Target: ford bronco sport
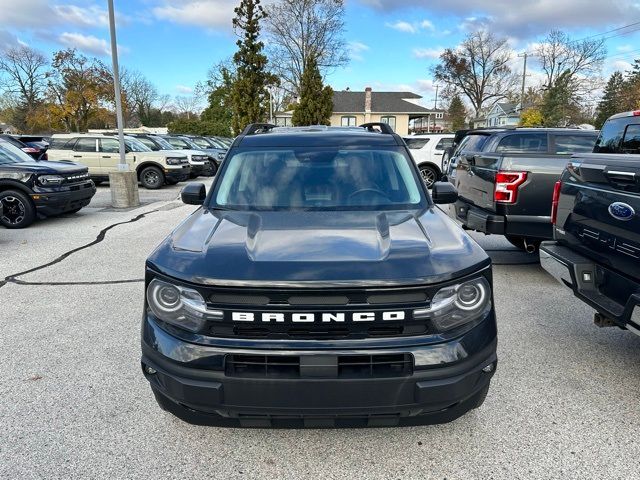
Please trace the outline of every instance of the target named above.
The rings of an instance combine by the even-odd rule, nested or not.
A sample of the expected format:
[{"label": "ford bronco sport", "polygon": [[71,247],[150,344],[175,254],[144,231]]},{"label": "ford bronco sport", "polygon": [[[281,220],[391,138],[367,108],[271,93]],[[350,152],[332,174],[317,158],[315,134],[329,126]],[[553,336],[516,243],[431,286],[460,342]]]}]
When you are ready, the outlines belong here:
[{"label": "ford bronco sport", "polygon": [[203,184],[189,184],[182,192],[183,201],[200,207],[155,250],[146,263],[146,292],[142,324],[142,370],[162,408],[191,423],[230,426],[381,426],[447,422],[484,403],[496,365],[497,328],[493,304],[491,262],[485,251],[435,204],[455,202],[458,194],[450,183],[434,183],[431,197],[403,140],[384,124],[368,124],[358,128],[305,127],[283,128],[261,124],[249,126],[234,142],[208,195]]}]

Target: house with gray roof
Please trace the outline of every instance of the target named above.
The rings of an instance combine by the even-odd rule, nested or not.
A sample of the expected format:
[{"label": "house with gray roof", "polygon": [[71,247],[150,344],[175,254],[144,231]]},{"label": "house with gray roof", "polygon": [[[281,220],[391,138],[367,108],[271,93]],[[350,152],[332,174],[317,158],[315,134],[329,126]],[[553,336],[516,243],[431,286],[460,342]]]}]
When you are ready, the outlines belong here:
[{"label": "house with gray roof", "polygon": [[[398,134],[405,135],[409,134],[410,121],[431,117],[435,119],[438,114],[442,118],[442,111],[425,108],[419,104],[421,96],[411,92],[375,92],[370,88],[366,88],[365,91],[334,91],[333,100],[333,113],[331,117],[331,126],[356,126],[371,122],[380,122],[389,124]],[[280,126],[291,126],[291,117],[293,112],[278,112],[275,117],[275,123]]]},{"label": "house with gray roof", "polygon": [[486,117],[484,126],[489,127],[516,126],[520,123],[520,104],[508,102],[500,102],[495,104]]}]

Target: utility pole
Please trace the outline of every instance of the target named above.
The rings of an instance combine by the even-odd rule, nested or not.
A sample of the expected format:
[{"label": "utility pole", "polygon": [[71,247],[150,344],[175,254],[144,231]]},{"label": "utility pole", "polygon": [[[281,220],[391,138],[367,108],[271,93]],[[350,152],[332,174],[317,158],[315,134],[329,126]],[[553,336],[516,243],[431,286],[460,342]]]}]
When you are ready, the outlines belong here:
[{"label": "utility pole", "polygon": [[112,202],[113,207],[118,208],[129,208],[139,205],[139,196],[136,172],[130,171],[126,159],[126,154],[123,129],[123,119],[121,94],[118,55],[115,22],[115,12],[113,0],[108,0],[108,6],[113,73],[115,100],[116,114],[119,144],[119,155],[118,172],[109,172],[109,178]]},{"label": "utility pole", "polygon": [[523,74],[522,80],[521,95],[521,106],[520,110],[522,111],[524,108],[525,86],[526,86],[527,64],[527,59],[529,55],[526,51],[522,54],[518,55],[518,57],[523,57],[524,59]]}]

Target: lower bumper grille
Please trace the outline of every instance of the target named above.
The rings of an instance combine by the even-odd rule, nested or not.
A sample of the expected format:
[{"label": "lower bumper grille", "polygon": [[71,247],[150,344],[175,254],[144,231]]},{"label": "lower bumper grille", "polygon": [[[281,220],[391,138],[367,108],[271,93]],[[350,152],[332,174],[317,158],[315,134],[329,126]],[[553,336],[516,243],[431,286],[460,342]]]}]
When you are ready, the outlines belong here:
[{"label": "lower bumper grille", "polygon": [[248,378],[382,378],[409,376],[413,373],[413,359],[411,354],[350,355],[287,356],[269,355],[234,355],[226,355],[225,364],[225,375],[229,377]]}]

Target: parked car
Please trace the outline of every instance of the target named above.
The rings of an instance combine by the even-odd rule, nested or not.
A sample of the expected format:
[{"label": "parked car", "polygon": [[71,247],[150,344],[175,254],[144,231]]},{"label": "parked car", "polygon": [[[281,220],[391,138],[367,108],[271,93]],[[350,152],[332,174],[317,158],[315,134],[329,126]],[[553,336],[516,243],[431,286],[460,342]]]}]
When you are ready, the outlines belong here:
[{"label": "parked car", "polygon": [[216,136],[212,137],[205,137],[208,139],[217,142],[227,149],[230,148],[233,142],[233,139],[231,138]]},{"label": "parked car", "polygon": [[4,140],[9,143],[18,148],[31,157],[36,160],[47,160],[46,148],[28,145],[17,138],[11,135],[5,134],[0,134],[0,139]]},{"label": "parked car", "polygon": [[200,176],[214,176],[217,170],[217,164],[214,159],[210,157],[207,153],[199,149],[193,150],[177,150],[168,142],[163,138],[157,135],[149,134],[128,134],[132,137],[135,138],[153,151],[161,151],[168,152],[173,151],[187,156],[191,170],[190,178],[196,178]]},{"label": "parked car", "polygon": [[[88,166],[91,177],[97,184],[108,180],[109,173],[117,171],[120,159],[119,154],[119,141],[117,137],[113,136],[86,134],[54,134],[48,152],[50,160],[66,161],[70,160]],[[143,187],[149,189],[157,189],[166,184],[174,184],[188,179],[191,171],[186,154],[174,152],[168,153],[152,151],[133,137],[125,137],[126,161],[132,171],[136,171],[140,182]]]},{"label": "parked car", "polygon": [[593,153],[574,155],[554,188],[552,220],[554,225],[554,241],[544,242],[540,250],[541,265],[565,286],[571,288],[576,296],[596,310],[594,321],[599,326],[619,326],[640,336],[640,111],[615,115],[605,123]]},{"label": "parked car", "polygon": [[6,140],[0,139],[0,224],[7,228],[14,229],[25,228],[32,224],[38,216],[51,216],[76,213],[89,204],[96,191],[95,184],[90,180],[87,167],[73,163],[65,163],[37,161]]},{"label": "parked car", "polygon": [[218,147],[215,147],[204,139],[204,137],[198,137],[181,135],[179,136],[164,136],[165,139],[178,150],[199,149],[204,151],[214,159],[218,168],[226,153],[226,150]]},{"label": "parked car", "polygon": [[403,140],[386,124],[368,124],[359,129],[305,127],[282,130],[272,126],[251,125],[235,141],[207,197],[204,184],[191,183],[182,190],[183,201],[200,207],[153,252],[146,264],[146,292],[142,331],[142,369],[160,406],[188,422],[265,427],[290,422],[301,426],[363,425],[376,426],[450,421],[483,403],[496,367],[496,324],[491,287],[491,261],[485,252],[434,203],[451,203],[457,196],[451,183],[434,183],[431,197]]},{"label": "parked car", "polygon": [[404,136],[404,140],[411,152],[412,157],[418,166],[422,177],[429,188],[437,181],[441,179],[443,172],[443,152],[454,143],[454,134],[421,134],[421,135]]},{"label": "parked car", "polygon": [[226,144],[220,141],[201,136],[196,136],[190,135],[186,136],[189,140],[197,145],[201,148],[210,153],[215,158],[219,165],[224,158],[229,148]]},{"label": "parked car", "polygon": [[491,234],[504,235],[514,245],[531,253],[537,251],[541,241],[553,238],[551,219],[551,202],[554,185],[573,153],[591,152],[598,135],[597,131],[563,129],[495,129],[470,132],[462,141],[452,161],[457,167],[451,174],[451,179],[461,196],[455,205],[455,216],[465,228]]}]

